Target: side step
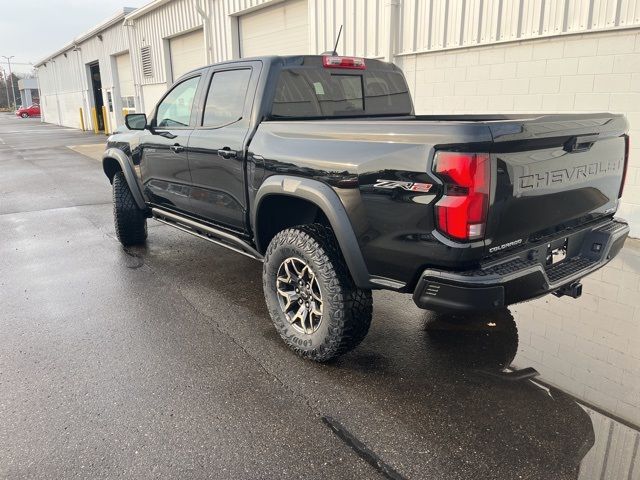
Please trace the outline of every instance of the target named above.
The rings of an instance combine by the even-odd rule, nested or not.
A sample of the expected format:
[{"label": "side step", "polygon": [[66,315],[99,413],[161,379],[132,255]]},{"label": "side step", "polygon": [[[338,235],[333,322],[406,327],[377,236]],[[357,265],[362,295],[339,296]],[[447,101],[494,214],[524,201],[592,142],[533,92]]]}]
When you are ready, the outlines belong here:
[{"label": "side step", "polygon": [[174,213],[154,207],[151,211],[153,218],[160,222],[171,226],[175,228],[229,249],[259,261],[263,261],[263,256],[248,243],[240,239],[229,233],[204,224],[192,219],[184,217]]}]

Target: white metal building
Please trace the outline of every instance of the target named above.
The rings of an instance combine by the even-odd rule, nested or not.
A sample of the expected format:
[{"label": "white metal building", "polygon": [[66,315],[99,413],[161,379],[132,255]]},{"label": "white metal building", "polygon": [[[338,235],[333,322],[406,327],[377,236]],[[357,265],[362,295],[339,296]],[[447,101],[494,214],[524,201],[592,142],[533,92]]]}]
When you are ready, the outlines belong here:
[{"label": "white metal building", "polygon": [[[134,11],[126,9],[37,63],[44,121],[67,126],[104,129],[123,122],[123,111],[150,111],[171,82],[187,70],[209,63],[254,55],[321,53],[332,49],[340,26],[344,26],[338,50],[340,54],[386,59],[403,67],[413,94],[417,113],[445,113],[607,111],[625,113],[631,124],[632,148],[625,192],[619,214],[631,222],[633,237],[640,237],[640,0],[156,0]],[[621,416],[639,422],[640,396],[616,383],[622,375],[633,375],[639,361],[640,345],[631,345],[625,329],[636,328],[640,315],[640,269],[621,258],[585,280],[585,293],[578,303],[552,297],[518,306],[514,311],[525,323],[529,317],[535,333],[520,336],[523,355],[548,380]],[[557,356],[563,346],[584,354],[580,365],[568,365]],[[92,108],[105,106],[106,125],[91,114]],[[592,383],[590,378],[612,378],[610,384]],[[618,350],[608,350],[614,337]],[[594,369],[603,374],[594,377],[588,373]],[[607,388],[607,395],[599,394],[601,388]]]},{"label": "white metal building", "polygon": [[[632,137],[640,138],[640,0],[156,0],[137,10],[125,9],[38,63],[44,121],[80,128],[108,130],[123,122],[123,114],[134,110],[150,112],[159,98],[176,77],[197,66],[235,58],[271,54],[321,53],[332,49],[340,25],[344,28],[338,49],[339,53],[391,60],[403,68],[411,85],[417,113],[548,112],[603,110],[626,113],[632,125]],[[621,215],[632,220],[633,236],[640,237],[640,150],[635,141]]]}]

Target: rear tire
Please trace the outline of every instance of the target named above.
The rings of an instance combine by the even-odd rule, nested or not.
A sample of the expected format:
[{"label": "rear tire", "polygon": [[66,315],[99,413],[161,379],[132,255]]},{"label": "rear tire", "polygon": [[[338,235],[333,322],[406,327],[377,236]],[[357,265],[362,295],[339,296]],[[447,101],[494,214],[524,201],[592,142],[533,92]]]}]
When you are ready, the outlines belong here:
[{"label": "rear tire", "polygon": [[[274,326],[286,344],[301,357],[320,362],[326,362],[355,348],[365,337],[370,327],[372,316],[372,295],[370,290],[357,288],[351,277],[332,230],[322,224],[311,224],[283,230],[273,238],[266,252],[263,269],[263,284],[265,298]],[[304,308],[308,304],[308,315],[304,316]],[[299,287],[301,294],[296,293]]]},{"label": "rear tire", "polygon": [[123,246],[130,246],[144,244],[147,237],[147,228],[145,212],[138,207],[122,172],[117,172],[113,178],[113,194],[114,216],[115,229],[118,239]]}]

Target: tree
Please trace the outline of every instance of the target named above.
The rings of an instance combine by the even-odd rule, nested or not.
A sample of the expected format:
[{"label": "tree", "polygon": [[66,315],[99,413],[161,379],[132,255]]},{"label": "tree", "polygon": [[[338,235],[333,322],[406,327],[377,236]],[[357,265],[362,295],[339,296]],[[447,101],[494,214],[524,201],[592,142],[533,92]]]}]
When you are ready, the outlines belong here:
[{"label": "tree", "polygon": [[8,90],[7,87],[7,83],[5,79],[4,71],[0,68],[0,108],[8,108],[9,104],[9,102],[7,98],[7,94]]},{"label": "tree", "polygon": [[12,95],[11,90],[9,93],[13,99],[15,94],[15,99],[16,105],[21,102],[20,94],[19,89],[18,82],[21,77],[19,77],[14,73],[12,73],[12,80],[9,85],[9,88],[11,88],[11,82],[13,85],[13,91],[14,93]]},{"label": "tree", "polygon": [[21,77],[17,76],[14,72],[9,79],[9,74],[2,69],[0,69],[0,108],[7,109],[12,109],[13,95],[11,92],[12,85],[13,83],[13,89],[16,99],[16,103],[20,103],[20,96],[18,86],[18,82]]}]

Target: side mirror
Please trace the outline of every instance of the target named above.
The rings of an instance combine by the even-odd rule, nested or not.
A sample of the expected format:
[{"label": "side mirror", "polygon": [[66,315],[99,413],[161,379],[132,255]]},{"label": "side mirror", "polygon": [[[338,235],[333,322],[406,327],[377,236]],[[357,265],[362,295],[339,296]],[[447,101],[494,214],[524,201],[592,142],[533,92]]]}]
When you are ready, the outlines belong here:
[{"label": "side mirror", "polygon": [[133,130],[144,130],[147,126],[147,119],[146,114],[142,113],[135,113],[133,114],[127,114],[125,117],[125,123],[128,129]]}]

